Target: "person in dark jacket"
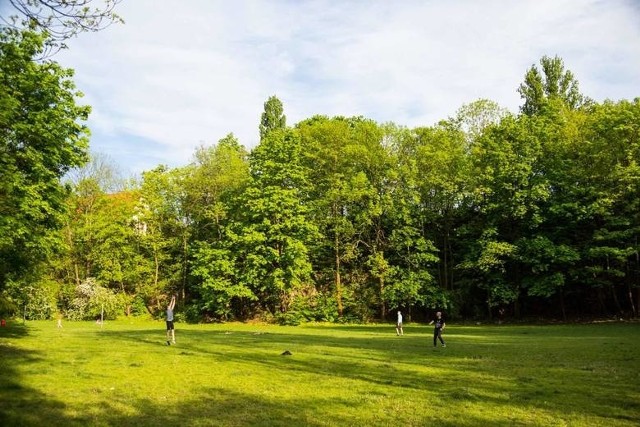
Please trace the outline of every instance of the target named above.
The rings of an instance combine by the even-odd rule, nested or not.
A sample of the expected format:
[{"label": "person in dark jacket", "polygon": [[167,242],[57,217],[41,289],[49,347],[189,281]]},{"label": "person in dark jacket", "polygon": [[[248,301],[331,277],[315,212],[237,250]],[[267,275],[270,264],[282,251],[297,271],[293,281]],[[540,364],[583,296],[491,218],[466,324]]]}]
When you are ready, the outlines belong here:
[{"label": "person in dark jacket", "polygon": [[434,331],[433,344],[435,348],[437,345],[437,340],[439,339],[441,343],[442,347],[446,347],[445,342],[442,337],[442,332],[446,326],[444,319],[442,317],[442,312],[438,311],[435,318],[428,325],[435,324]]}]

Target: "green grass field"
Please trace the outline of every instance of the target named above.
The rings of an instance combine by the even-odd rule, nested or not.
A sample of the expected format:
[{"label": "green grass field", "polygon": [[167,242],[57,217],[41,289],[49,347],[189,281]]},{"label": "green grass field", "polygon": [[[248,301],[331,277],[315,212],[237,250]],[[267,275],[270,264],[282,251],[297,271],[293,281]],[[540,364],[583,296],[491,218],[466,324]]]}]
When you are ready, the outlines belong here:
[{"label": "green grass field", "polygon": [[[196,425],[235,426],[346,426],[474,426],[527,425],[554,426],[638,426],[640,421],[640,323],[541,326],[464,326],[449,324],[445,332],[447,348],[432,347],[432,327],[406,324],[404,337],[397,337],[393,325],[350,326],[308,325],[295,327],[237,324],[211,325],[177,324],[177,346],[166,346],[163,322],[119,320],[100,326],[94,323],[66,322],[61,330],[52,322],[11,323],[0,331],[0,425],[66,426],[105,425],[129,426]],[[292,356],[280,355],[288,349]]]}]

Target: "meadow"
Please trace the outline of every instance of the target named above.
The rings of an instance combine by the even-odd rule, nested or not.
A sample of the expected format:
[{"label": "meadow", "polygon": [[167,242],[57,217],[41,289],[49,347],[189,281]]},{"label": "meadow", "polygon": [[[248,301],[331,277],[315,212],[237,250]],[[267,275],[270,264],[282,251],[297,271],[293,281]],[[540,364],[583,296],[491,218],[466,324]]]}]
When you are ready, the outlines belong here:
[{"label": "meadow", "polygon": [[60,330],[54,321],[11,322],[0,330],[0,426],[152,426],[169,425],[192,426],[480,426],[638,426],[640,418],[640,323],[617,323],[554,325],[448,325],[444,335],[448,347],[432,346],[432,328],[426,325],[405,324],[405,336],[397,337],[393,325],[345,325],[319,324],[290,327],[256,324],[176,325],[177,345],[166,346],[163,322],[125,319],[99,325],[88,322],[65,322]]}]

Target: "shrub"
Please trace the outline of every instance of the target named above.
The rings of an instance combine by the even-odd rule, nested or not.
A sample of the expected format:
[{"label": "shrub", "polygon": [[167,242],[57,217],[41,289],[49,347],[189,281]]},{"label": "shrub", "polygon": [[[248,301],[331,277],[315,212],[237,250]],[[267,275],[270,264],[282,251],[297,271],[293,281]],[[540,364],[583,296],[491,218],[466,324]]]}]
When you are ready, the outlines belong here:
[{"label": "shrub", "polygon": [[14,302],[4,295],[0,295],[0,314],[1,318],[13,316],[17,311],[17,307]]},{"label": "shrub", "polygon": [[141,316],[148,315],[150,311],[148,311],[144,300],[142,296],[136,295],[131,301],[131,311],[130,311],[133,316]]},{"label": "shrub", "polygon": [[59,286],[56,282],[44,279],[32,283],[14,282],[9,282],[7,286],[7,291],[3,298],[5,301],[4,305],[8,315],[13,315],[24,316],[30,320],[44,320],[52,318],[57,311],[57,297]]},{"label": "shrub", "polygon": [[69,309],[67,311],[67,317],[72,320],[87,320],[97,318],[102,315],[103,309],[105,319],[114,319],[118,314],[123,313],[126,306],[126,299],[118,296],[111,290],[100,286],[94,278],[88,278],[75,288],[75,297],[71,300]]}]

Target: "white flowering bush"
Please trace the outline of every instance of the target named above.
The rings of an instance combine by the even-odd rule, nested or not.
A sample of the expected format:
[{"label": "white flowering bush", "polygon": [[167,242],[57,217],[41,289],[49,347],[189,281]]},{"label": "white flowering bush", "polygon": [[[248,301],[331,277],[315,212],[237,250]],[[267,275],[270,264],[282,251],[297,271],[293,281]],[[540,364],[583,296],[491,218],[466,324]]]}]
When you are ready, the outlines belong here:
[{"label": "white flowering bush", "polygon": [[100,285],[95,278],[88,278],[75,287],[75,296],[70,302],[67,312],[67,318],[74,320],[83,320],[94,319],[100,316],[104,308],[104,315],[106,319],[112,319],[124,311],[125,299],[121,298],[111,290]]}]

